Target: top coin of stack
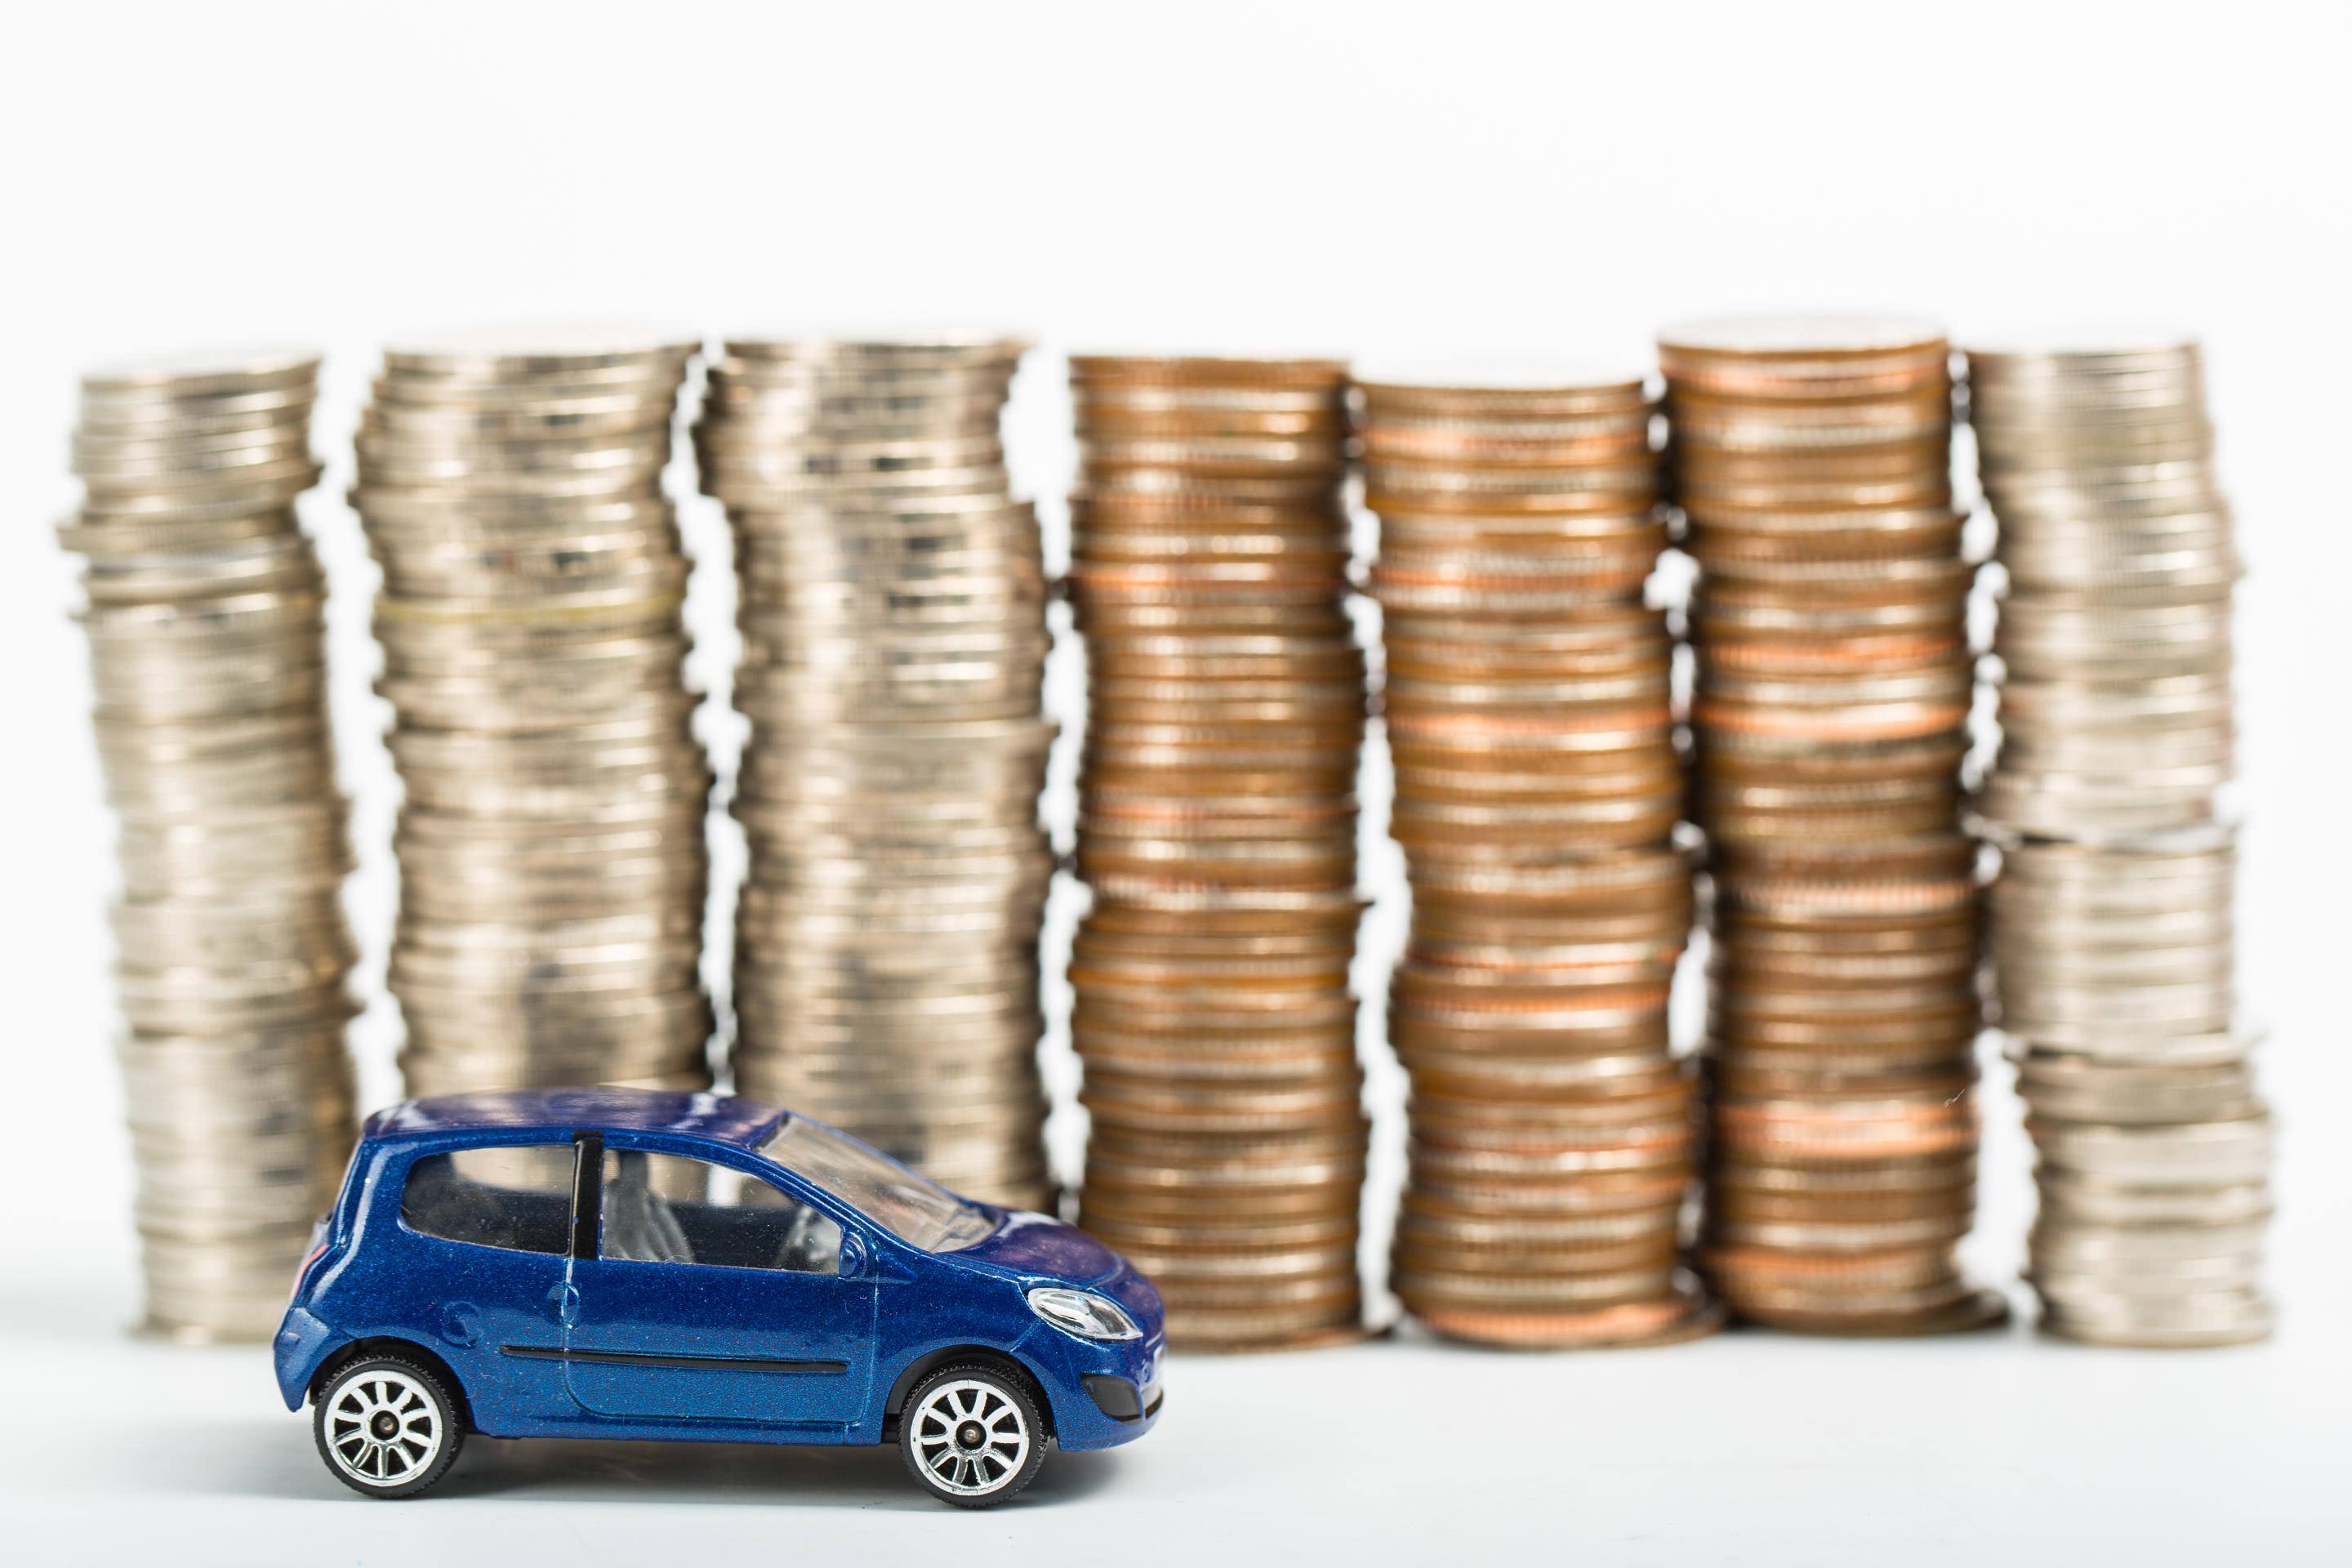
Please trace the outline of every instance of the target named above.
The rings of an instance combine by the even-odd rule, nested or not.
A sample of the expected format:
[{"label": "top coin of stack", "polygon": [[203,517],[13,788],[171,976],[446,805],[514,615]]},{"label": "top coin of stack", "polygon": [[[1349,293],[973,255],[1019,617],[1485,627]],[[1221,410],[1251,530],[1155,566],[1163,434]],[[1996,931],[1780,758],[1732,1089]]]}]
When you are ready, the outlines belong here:
[{"label": "top coin of stack", "polygon": [[1696,665],[1694,813],[1710,841],[1710,1098],[1714,1127],[1703,1261],[1737,1311],[1779,1326],[1844,1333],[1926,1332],[1993,1321],[2000,1303],[1964,1283],[1953,1254],[1974,1213],[1977,912],[1973,845],[1958,832],[1959,779],[1974,682],[1966,610],[1974,572],[1961,558],[1949,477],[1950,349],[1937,329],[1896,320],[1795,318],[1697,322],[1662,333],[1677,496],[1701,571],[1689,615]]},{"label": "top coin of stack", "polygon": [[86,559],[84,622],[92,661],[99,748],[119,826],[122,893],[113,911],[120,1001],[130,1030],[119,1047],[139,1177],[137,1205],[151,1331],[182,1340],[263,1339],[272,1331],[315,1216],[329,1204],[353,1136],[352,1083],[343,1037],[353,947],[340,900],[351,862],[325,699],[322,571],[295,513],[296,498],[320,478],[308,437],[320,361],[310,353],[268,352],[127,365],[86,374],[71,454],[87,497],[60,536]]},{"label": "top coin of stack", "polygon": [[734,531],[744,649],[735,696],[751,728],[732,807],[750,838],[735,954],[736,1088],[835,1123],[958,1190],[1013,1207],[1044,1208],[1052,1201],[1042,1142],[1037,939],[1054,859],[1036,810],[1053,729],[1040,715],[1046,589],[1032,507],[1012,499],[999,437],[1000,415],[1024,343],[987,336],[897,342],[730,340],[714,368],[698,438],[705,489],[724,501]]},{"label": "top coin of stack", "polygon": [[1357,926],[1354,784],[1365,719],[1365,665],[1348,617],[1345,364],[1328,361],[1091,356],[1071,362],[1083,470],[1073,499],[1072,596],[1087,650],[1090,716],[1082,767],[1076,863],[1095,895],[1073,951],[1074,1033],[1092,1121],[1080,1222],[1130,1258],[1161,1287],[1173,1343],[1192,1348],[1262,1348],[1315,1342],[1360,1332],[1358,1209],[1367,1138],[1348,977]]},{"label": "top coin of stack", "polygon": [[395,842],[404,888],[389,981],[408,1025],[403,1068],[412,1094],[531,1084],[707,1085],[711,1016],[698,976],[708,868],[703,829],[710,775],[688,721],[697,700],[683,685],[685,557],[663,485],[677,395],[696,345],[690,340],[609,329],[537,329],[433,341],[388,350],[358,436],[357,510],[384,576],[374,620],[385,658],[379,688],[395,710],[390,746],[406,788]]},{"label": "top coin of stack", "polygon": [[2198,344],[2182,337],[2137,334],[1970,350],[1971,404],[2006,582],[1998,633],[2000,747],[1979,807],[2003,849],[1991,928],[2000,1006],[2038,1152],[2041,1208],[2030,1243],[2030,1272],[2051,1331],[2102,1343],[2223,1344],[2264,1337],[2274,1313],[2259,1283],[2270,1201],[2271,1125],[2248,1059],[2255,1039],[2237,1016],[2232,905],[2237,830],[2219,816],[2233,754],[2231,597],[2241,571],[2231,515],[2215,479]]},{"label": "top coin of stack", "polygon": [[1367,501],[1381,520],[1381,544],[1370,587],[1381,605],[1387,674],[1383,709],[1397,783],[1391,830],[1405,850],[1413,899],[1411,942],[1394,979],[1391,1037],[1412,1078],[1410,1175],[1396,1231],[1393,1286],[1407,1309],[1441,1333],[1507,1345],[1647,1343],[1704,1331],[1714,1320],[1679,1266],[1679,1226],[1696,1154],[1690,1076],[1670,1053],[1666,999],[1690,924],[1690,861],[1675,840],[1684,782],[1673,734],[1671,635],[1643,593],[1666,540],[1652,436],[1654,404],[1641,374],[1437,373],[1359,377]]}]

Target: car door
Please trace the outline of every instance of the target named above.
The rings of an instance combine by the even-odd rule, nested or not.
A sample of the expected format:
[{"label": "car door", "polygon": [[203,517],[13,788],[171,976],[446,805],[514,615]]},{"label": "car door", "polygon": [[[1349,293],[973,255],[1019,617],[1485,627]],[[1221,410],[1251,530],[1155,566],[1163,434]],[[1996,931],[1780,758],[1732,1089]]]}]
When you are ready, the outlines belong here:
[{"label": "car door", "polygon": [[863,1415],[871,1380],[877,1287],[856,1269],[864,1247],[853,1226],[801,1194],[787,1192],[718,1148],[693,1154],[614,1135],[602,1152],[596,1247],[573,1261],[575,1300],[565,1340],[565,1371],[572,1396],[587,1410],[604,1416],[801,1426],[817,1441]]},{"label": "car door", "polygon": [[393,1273],[403,1297],[394,1313],[451,1362],[468,1391],[477,1421],[493,1434],[540,1430],[579,1419],[561,1370],[562,1322],[574,1229],[575,1149],[569,1142],[474,1147],[419,1154],[402,1174],[398,1218],[404,1253]]}]

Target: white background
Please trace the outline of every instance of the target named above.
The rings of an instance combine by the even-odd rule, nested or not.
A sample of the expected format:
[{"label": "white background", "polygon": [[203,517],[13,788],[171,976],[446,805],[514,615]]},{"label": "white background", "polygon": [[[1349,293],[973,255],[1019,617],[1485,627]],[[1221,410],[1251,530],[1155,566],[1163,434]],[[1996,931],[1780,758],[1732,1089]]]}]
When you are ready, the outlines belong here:
[{"label": "white background", "polygon": [[[816,1561],[1410,1560],[1498,1547],[1509,1561],[1742,1562],[2346,1560],[2347,1233],[2345,763],[2348,214],[2342,7],[1999,6],[1013,5],[944,7],[427,5],[37,6],[12,14],[0,74],[5,333],[0,336],[0,659],[10,694],[0,895],[9,1112],[0,1131],[0,1517],[16,1561],[511,1562],[566,1549],[614,1559],[756,1552]],[[2286,1328],[2260,1350],[2168,1356],[2091,1351],[2008,1334],[1884,1346],[1735,1335],[1670,1351],[1538,1359],[1396,1341],[1293,1358],[1178,1362],[1161,1429],[1118,1455],[1060,1458],[1021,1505],[969,1518],[916,1499],[888,1454],[483,1443],[439,1498],[370,1506],[331,1482],[255,1352],[174,1352],[124,1338],[135,1305],[101,912],[111,871],[68,562],[54,543],[78,367],[118,353],[253,340],[311,342],[331,354],[319,438],[338,468],[308,512],[333,569],[344,759],[366,865],[352,893],[377,989],[390,911],[390,777],[366,681],[368,564],[341,493],[347,437],[381,342],[415,330],[540,318],[654,318],[702,329],[984,323],[1040,337],[1010,425],[1019,475],[1054,521],[1072,462],[1056,355],[1075,346],[1646,359],[1653,329],[1686,313],[1751,308],[1901,309],[1969,332],[2051,321],[2169,321],[2204,334],[2228,484],[2254,568],[2241,610],[2248,812],[2242,978],[2274,1032],[2265,1073],[2286,1128],[2275,1272]],[[2014,1102],[1993,1073],[1978,1266],[2011,1277],[2030,1205]],[[1396,858],[1374,837],[1366,876],[1390,900],[1367,942],[1368,994],[1395,939]],[[724,583],[696,584],[705,679],[726,664]],[[380,1005],[359,1031],[373,1097],[386,1095],[397,1024]],[[1395,1178],[1397,1083],[1381,1072],[1376,1223]]]}]

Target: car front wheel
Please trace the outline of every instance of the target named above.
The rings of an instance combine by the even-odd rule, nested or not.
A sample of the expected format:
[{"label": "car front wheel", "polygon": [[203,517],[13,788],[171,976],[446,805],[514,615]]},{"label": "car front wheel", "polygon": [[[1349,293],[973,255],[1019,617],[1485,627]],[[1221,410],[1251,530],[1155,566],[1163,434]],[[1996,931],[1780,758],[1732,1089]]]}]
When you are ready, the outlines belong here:
[{"label": "car front wheel", "polygon": [[420,1492],[438,1480],[456,1458],[464,1436],[452,1397],[438,1376],[424,1366],[394,1355],[362,1358],[338,1372],[315,1399],[314,1425],[319,1450],[331,1473],[353,1489],[374,1498],[403,1498]]},{"label": "car front wheel", "polygon": [[960,1365],[944,1368],[925,1378],[909,1394],[900,1425],[900,1447],[909,1471],[932,1495],[959,1507],[977,1509],[997,1505],[1019,1492],[1034,1477],[1044,1459],[1045,1426],[1035,1402],[1016,1380],[989,1366]]}]

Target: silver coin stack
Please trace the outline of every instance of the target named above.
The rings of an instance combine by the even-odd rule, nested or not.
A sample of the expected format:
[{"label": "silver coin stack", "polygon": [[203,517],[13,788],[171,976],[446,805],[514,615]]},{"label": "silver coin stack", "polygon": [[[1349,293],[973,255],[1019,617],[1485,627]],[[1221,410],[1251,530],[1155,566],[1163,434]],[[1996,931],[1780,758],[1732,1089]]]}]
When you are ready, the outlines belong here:
[{"label": "silver coin stack", "polygon": [[2238,1020],[2232,914],[2236,830],[2220,805],[2233,765],[2231,598],[2241,571],[2231,515],[2215,479],[2198,345],[2181,338],[2137,338],[1970,350],[1971,404],[2006,579],[1996,640],[2001,739],[1979,808],[2004,861],[1990,901],[2001,1025],[2013,1047],[2039,1160],[2040,1213],[2030,1241],[2030,1273],[2053,1332],[2110,1344],[2210,1344],[2263,1338],[2273,1317],[2260,1283],[2270,1196],[2271,1123],[2248,1062],[2255,1037]]},{"label": "silver coin stack", "polygon": [[374,616],[384,660],[378,689],[394,710],[390,746],[406,789],[395,838],[403,899],[388,978],[408,1027],[402,1068],[412,1095],[523,1085],[708,1086],[712,1014],[698,976],[707,883],[708,762],[688,724],[698,700],[684,685],[681,608],[688,564],[663,486],[677,398],[696,343],[648,334],[566,328],[455,338],[388,350],[358,436],[359,481],[352,498],[384,576]]},{"label": "silver coin stack", "polygon": [[84,623],[92,660],[97,741],[119,829],[121,890],[113,912],[120,1003],[129,1028],[119,1047],[133,1146],[149,1331],[190,1342],[265,1339],[273,1330],[313,1221],[331,1202],[353,1136],[353,1087],[344,1040],[354,948],[340,900],[351,859],[325,700],[322,570],[294,509],[320,476],[308,437],[320,361],[310,353],[260,353],[125,366],[86,374],[71,455],[87,495],[61,541],[86,559]]},{"label": "silver coin stack", "polygon": [[704,489],[725,503],[735,538],[743,651],[734,689],[751,728],[731,808],[746,831],[751,860],[739,907],[734,974],[736,1089],[839,1125],[961,1192],[1016,1207],[1045,1208],[1053,1198],[1043,1147],[1038,938],[1055,861],[1036,809],[1055,728],[1041,715],[1046,588],[1034,510],[1012,498],[998,424],[1024,343],[979,337],[908,342],[730,340],[713,368],[698,439]]}]

